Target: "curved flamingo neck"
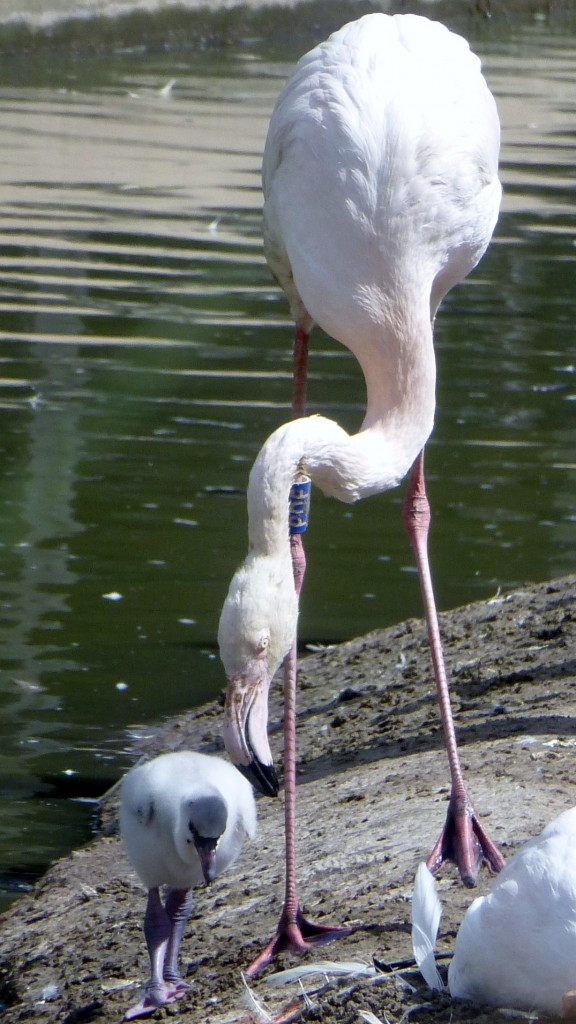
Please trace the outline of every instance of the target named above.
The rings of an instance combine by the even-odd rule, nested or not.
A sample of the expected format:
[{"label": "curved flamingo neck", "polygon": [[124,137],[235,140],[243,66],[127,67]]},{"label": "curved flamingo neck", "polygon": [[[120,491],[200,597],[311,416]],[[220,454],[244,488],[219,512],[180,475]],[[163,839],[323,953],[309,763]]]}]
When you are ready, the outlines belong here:
[{"label": "curved flamingo neck", "polygon": [[287,550],[288,542],[289,490],[296,476],[303,472],[326,494],[348,503],[387,490],[399,484],[425,443],[432,425],[432,418],[424,430],[416,422],[407,437],[402,418],[395,414],[386,421],[379,414],[376,406],[369,408],[362,430],[351,436],[333,421],[321,416],[306,417],[286,423],[270,436],[259,453],[250,475],[248,490],[249,540],[251,555],[274,555]]}]

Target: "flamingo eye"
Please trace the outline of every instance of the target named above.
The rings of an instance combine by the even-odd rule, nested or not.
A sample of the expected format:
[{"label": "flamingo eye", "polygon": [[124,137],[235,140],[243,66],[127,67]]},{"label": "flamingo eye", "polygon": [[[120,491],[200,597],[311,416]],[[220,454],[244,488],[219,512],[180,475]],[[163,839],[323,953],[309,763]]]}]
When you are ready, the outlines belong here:
[{"label": "flamingo eye", "polygon": [[266,636],[261,638],[258,644],[258,653],[264,653],[269,647],[270,641],[269,637]]}]

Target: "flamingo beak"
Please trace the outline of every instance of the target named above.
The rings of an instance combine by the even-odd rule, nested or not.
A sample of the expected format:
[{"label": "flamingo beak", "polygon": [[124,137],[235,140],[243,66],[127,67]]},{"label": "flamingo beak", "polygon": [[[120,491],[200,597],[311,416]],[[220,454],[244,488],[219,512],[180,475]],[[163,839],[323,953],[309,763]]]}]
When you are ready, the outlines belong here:
[{"label": "flamingo beak", "polygon": [[223,732],[225,747],[232,761],[241,772],[263,795],[276,797],[279,791],[279,783],[273,763],[267,734],[269,677],[264,663],[256,660],[247,670],[229,679],[226,693]]}]

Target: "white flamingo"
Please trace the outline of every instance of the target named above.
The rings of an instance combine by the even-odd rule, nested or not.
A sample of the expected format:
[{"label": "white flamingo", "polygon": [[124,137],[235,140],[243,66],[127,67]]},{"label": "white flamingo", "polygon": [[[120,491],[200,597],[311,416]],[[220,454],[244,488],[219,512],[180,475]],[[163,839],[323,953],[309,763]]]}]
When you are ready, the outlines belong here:
[{"label": "white flamingo", "polygon": [[[489,1005],[557,1016],[563,1013],[573,1017],[576,1006],[576,807],[559,814],[540,834],[522,846],[494,881],[488,894],[475,900],[467,910],[457,935],[453,956],[448,970],[448,988],[452,997]],[[431,876],[422,864],[417,875],[413,904],[413,919],[419,926],[415,947],[428,953],[427,964],[419,964],[431,988],[443,987],[432,962],[441,909]]]},{"label": "white flamingo", "polygon": [[[121,782],[120,832],[129,859],[148,891],[144,928],[151,966],[151,975],[141,1000],[127,1012],[126,1019],[148,1016],[160,1006],[179,998],[188,987],[178,969],[178,954],[186,923],[192,908],[192,887],[202,884],[209,884],[239,856],[246,833],[253,839],[256,829],[256,811],[252,787],[234,766],[218,758],[194,752],[182,751],[162,755],[131,770]],[[163,905],[158,887],[169,886]]]},{"label": "white flamingo", "polygon": [[471,271],[485,251],[498,216],[501,188],[498,178],[499,122],[494,101],[467,42],[440,24],[419,16],[371,14],[347,25],[301,59],[279,97],[270,122],[263,161],[265,251],[271,269],[288,296],[296,327],[293,414],[303,417],[308,336],[314,321],[354,353],[364,373],[367,394],[366,413],[359,432],[351,436],[331,420],[318,416],[298,418],[276,430],[261,449],[251,473],[248,490],[249,554],[232,581],[220,620],[219,645],[228,683],[224,733],[231,760],[248,771],[262,790],[274,796],[278,788],[266,732],[268,688],[273,675],[288,653],[285,683],[285,740],[286,898],[277,936],[248,971],[255,974],[280,948],[302,949],[350,930],[318,928],[302,919],[297,896],[295,850],[295,635],[304,561],[299,537],[289,540],[288,503],[292,483],[303,473],[325,493],[348,503],[396,487],[410,470],[403,516],[417,559],[452,784],[447,822],[428,862],[437,869],[445,858],[455,859],[465,884],[474,884],[482,858],[497,872],[504,861],[476,818],[465,788],[458,757],[427,553],[429,510],[424,484],[423,449],[433,426],[435,398],[434,316],[444,294]]}]

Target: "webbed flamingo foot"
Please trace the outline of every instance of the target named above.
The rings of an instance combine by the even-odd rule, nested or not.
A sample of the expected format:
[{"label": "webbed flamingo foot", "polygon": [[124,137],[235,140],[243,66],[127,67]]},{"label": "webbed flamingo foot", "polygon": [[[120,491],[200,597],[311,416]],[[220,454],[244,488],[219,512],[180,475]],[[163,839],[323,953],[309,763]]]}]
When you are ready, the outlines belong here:
[{"label": "webbed flamingo foot", "polygon": [[314,924],[306,919],[298,905],[295,913],[287,913],[286,908],[282,912],[276,934],[262,952],[250,965],[245,972],[248,977],[253,977],[267,966],[280,954],[284,952],[302,953],[318,945],[324,944],[349,935],[355,930],[355,926],[334,926]]},{"label": "webbed flamingo foot", "polygon": [[146,986],[142,999],[125,1013],[124,1020],[131,1020],[144,1018],[150,1016],[160,1007],[178,1000],[190,987],[181,977],[162,984],[150,983]]},{"label": "webbed flamingo foot", "polygon": [[458,868],[462,882],[469,887],[475,886],[481,866],[485,863],[492,874],[496,874],[505,866],[504,858],[479,821],[464,790],[463,794],[451,795],[445,823],[441,833],[427,861],[427,867],[435,875],[446,861],[453,861]]}]

